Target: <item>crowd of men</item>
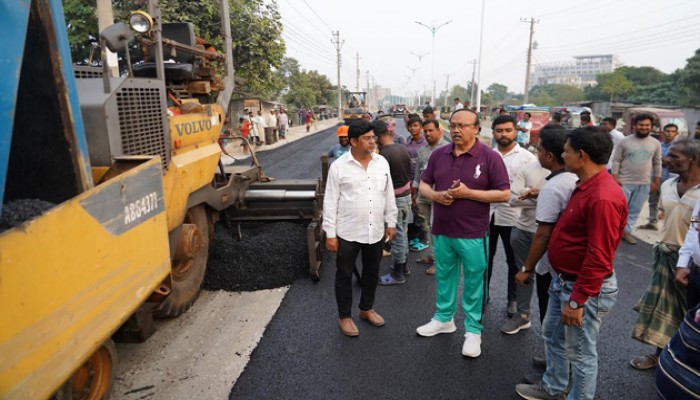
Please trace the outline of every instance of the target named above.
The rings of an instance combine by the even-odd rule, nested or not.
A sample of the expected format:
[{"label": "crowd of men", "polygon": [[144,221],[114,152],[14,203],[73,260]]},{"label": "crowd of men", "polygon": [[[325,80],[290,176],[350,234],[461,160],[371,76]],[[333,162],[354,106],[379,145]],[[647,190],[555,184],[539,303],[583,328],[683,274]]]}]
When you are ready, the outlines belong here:
[{"label": "crowd of men", "polygon": [[[327,250],[337,253],[335,287],[341,333],[354,338],[361,333],[352,318],[352,275],[357,273],[361,290],[359,317],[378,327],[386,322],[373,308],[377,286],[403,285],[410,273],[406,260],[410,250],[427,250],[418,262],[428,266],[426,273],[436,275],[435,310],[429,321],[415,329],[418,335],[426,337],[457,332],[454,318],[461,289],[461,307],[465,315],[462,354],[473,359],[481,354],[482,318],[487,309],[491,276],[499,237],[505,251],[507,268],[507,318],[500,330],[511,336],[532,326],[530,305],[533,294],[537,293],[545,357],[533,357],[534,364],[543,368],[545,373],[525,376],[525,383],[516,385],[515,390],[524,399],[594,399],[596,391],[599,334],[602,321],[617,301],[618,284],[613,261],[621,240],[636,244],[632,231],[646,201],[650,203],[649,222],[638,228],[658,230],[658,239],[653,248],[651,282],[635,308],[639,315],[631,336],[653,347],[653,353],[632,358],[630,366],[639,370],[657,368],[658,398],[671,399],[700,398],[700,353],[700,288],[698,227],[700,223],[700,135],[700,121],[694,138],[678,140],[678,125],[667,124],[658,140],[650,135],[655,119],[650,115],[640,114],[633,119],[633,133],[625,137],[615,129],[616,121],[606,117],[599,126],[586,125],[568,132],[554,121],[543,128],[536,143],[531,143],[529,115],[519,122],[506,113],[492,119],[493,148],[479,141],[480,117],[456,99],[449,121],[450,142],[445,141],[443,129],[430,107],[423,109],[423,118],[415,114],[406,116],[409,138],[401,144],[392,126],[381,119],[356,121],[338,130],[339,143],[328,154],[336,158],[329,170],[324,205],[324,222]],[[385,275],[378,272],[385,242],[391,244],[392,267]],[[413,219],[418,227],[418,236],[409,242],[408,225]],[[362,256],[361,274],[354,266],[359,252]]]}]

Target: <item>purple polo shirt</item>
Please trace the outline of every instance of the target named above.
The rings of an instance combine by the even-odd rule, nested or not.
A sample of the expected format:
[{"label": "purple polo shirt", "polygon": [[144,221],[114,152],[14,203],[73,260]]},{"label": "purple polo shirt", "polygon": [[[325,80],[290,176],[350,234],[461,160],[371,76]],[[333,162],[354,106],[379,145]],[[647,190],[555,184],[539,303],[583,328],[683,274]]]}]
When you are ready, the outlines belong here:
[{"label": "purple polo shirt", "polygon": [[[449,144],[441,147],[432,152],[427,165],[421,176],[422,181],[434,186],[435,191],[443,191],[449,189],[453,182],[458,179],[471,189],[484,190],[506,190],[510,188],[508,172],[502,158],[493,150],[476,140],[474,146],[467,152],[457,157],[454,153],[454,144]],[[490,204],[467,199],[456,199],[449,207],[433,202],[433,214],[432,233],[455,238],[482,238],[488,235]]]}]

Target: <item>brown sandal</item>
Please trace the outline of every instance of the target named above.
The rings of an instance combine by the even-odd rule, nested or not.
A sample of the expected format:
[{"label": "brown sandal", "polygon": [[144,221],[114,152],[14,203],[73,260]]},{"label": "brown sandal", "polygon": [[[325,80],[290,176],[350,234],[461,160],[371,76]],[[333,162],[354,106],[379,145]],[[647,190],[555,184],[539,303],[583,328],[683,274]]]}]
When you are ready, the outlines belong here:
[{"label": "brown sandal", "polygon": [[654,354],[647,355],[635,357],[630,361],[630,366],[638,370],[647,370],[655,368],[657,364],[658,360],[658,356]]},{"label": "brown sandal", "polygon": [[435,275],[436,273],[436,269],[435,265],[430,266],[425,272],[428,275]]},{"label": "brown sandal", "polygon": [[420,258],[415,261],[419,264],[431,265],[434,264],[435,261],[433,257],[429,256],[425,256]]}]

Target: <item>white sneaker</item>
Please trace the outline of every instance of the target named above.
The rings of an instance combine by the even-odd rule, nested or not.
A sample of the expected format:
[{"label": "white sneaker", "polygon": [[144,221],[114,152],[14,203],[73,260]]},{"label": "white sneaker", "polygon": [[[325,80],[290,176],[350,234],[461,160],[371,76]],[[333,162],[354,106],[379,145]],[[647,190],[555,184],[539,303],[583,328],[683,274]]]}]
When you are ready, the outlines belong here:
[{"label": "white sneaker", "polygon": [[456,327],[452,318],[449,322],[443,323],[431,318],[431,321],[424,325],[417,328],[416,331],[418,335],[426,337],[431,337],[443,333],[452,333],[456,331]]},{"label": "white sneaker", "polygon": [[469,332],[465,333],[465,339],[462,350],[462,354],[467,357],[477,358],[481,353],[481,347],[480,349],[481,341],[481,334],[477,334]]}]

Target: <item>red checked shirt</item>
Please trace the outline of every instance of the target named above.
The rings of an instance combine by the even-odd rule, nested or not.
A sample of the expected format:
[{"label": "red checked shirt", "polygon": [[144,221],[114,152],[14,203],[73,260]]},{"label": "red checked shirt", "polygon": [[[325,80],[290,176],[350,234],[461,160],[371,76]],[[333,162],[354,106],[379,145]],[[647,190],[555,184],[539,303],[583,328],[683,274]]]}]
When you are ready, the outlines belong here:
[{"label": "red checked shirt", "polygon": [[577,186],[556,225],[551,238],[548,249],[549,260],[556,273],[576,275],[577,279],[570,299],[582,305],[589,297],[597,296],[605,276],[613,273],[613,260],[623,234],[628,214],[627,202],[623,191],[607,171],[603,170],[586,181]]}]

